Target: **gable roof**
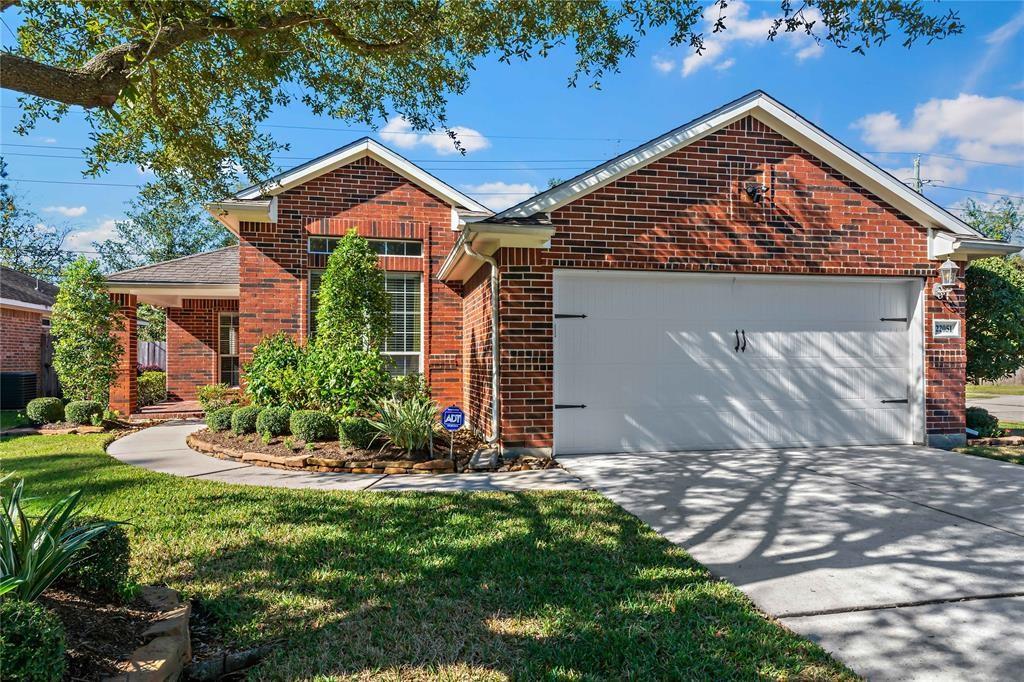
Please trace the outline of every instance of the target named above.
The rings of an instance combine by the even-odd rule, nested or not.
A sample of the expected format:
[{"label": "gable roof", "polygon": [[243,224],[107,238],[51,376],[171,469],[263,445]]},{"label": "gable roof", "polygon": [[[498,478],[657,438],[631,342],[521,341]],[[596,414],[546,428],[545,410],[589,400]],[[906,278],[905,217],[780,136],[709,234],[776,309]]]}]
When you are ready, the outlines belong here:
[{"label": "gable roof", "polygon": [[24,303],[34,307],[39,306],[46,308],[52,307],[58,290],[57,286],[26,273],[4,266],[0,266],[0,298],[6,301]]},{"label": "gable roof", "polygon": [[182,284],[203,285],[239,285],[239,255],[238,246],[230,246],[216,250],[178,258],[154,264],[116,272],[107,277],[108,283],[115,284],[150,285]]},{"label": "gable roof", "polygon": [[493,212],[475,200],[434,176],[382,144],[368,137],[364,137],[349,144],[275,176],[262,183],[250,186],[236,193],[234,199],[243,201],[269,198],[365,156],[369,156],[426,190],[445,200],[455,207],[489,215]]},{"label": "gable roof", "polygon": [[971,237],[984,238],[977,231],[943,208],[904,184],[887,172],[761,90],[757,90],[649,141],[569,180],[540,193],[493,216],[487,222],[519,222],[540,213],[551,212],[632,172],[715,132],[749,115],[759,120],[797,145],[815,155],[925,226]]}]

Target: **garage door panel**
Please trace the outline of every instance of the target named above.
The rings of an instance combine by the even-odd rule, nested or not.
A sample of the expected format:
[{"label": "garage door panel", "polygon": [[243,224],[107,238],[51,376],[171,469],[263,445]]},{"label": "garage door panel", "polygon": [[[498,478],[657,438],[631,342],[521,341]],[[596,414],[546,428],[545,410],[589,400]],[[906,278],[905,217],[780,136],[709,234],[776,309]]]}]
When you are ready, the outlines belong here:
[{"label": "garage door panel", "polygon": [[[555,403],[587,407],[555,411],[556,452],[600,452],[802,445],[912,443],[909,404],[880,401],[906,398],[910,379],[910,325],[904,321],[881,321],[881,317],[910,318],[919,288],[905,282],[813,281],[782,278],[675,277],[659,274],[555,273],[555,312],[588,315],[584,318],[557,319],[555,341]],[[736,352],[736,329],[746,331],[747,350]]]}]

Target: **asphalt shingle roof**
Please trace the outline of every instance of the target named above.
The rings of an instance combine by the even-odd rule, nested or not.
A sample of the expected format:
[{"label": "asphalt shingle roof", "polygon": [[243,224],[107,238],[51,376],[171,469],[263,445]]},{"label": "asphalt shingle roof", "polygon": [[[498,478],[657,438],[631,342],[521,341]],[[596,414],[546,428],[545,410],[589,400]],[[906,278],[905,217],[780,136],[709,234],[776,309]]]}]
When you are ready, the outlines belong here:
[{"label": "asphalt shingle roof", "polygon": [[184,284],[239,284],[239,263],[238,246],[231,246],[216,250],[113,273],[106,278],[109,283]]},{"label": "asphalt shingle roof", "polygon": [[57,287],[45,281],[39,280],[33,276],[4,266],[0,266],[0,298],[4,298],[37,305],[52,306],[57,292]]}]

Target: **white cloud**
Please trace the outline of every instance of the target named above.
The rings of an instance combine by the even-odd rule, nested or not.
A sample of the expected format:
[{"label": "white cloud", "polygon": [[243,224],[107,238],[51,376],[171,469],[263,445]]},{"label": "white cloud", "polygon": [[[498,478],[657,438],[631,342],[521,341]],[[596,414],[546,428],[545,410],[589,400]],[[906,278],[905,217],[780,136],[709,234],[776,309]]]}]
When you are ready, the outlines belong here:
[{"label": "white cloud", "polygon": [[81,206],[73,207],[67,206],[49,206],[42,209],[44,212],[51,213],[58,213],[63,216],[73,218],[83,216],[87,211],[87,206]]},{"label": "white cloud", "polygon": [[[421,146],[426,146],[431,148],[440,155],[447,155],[459,153],[454,140],[445,132],[435,132],[424,134],[420,134],[414,131],[412,126],[404,117],[398,116],[389,120],[381,129],[379,133],[381,138],[388,144],[404,149],[411,149]],[[455,126],[450,128],[467,154],[489,148],[491,144],[489,140],[477,130],[463,126]]]},{"label": "white cloud", "polygon": [[[75,251],[94,251],[93,242],[99,242],[109,238],[114,235],[116,221],[113,219],[107,219],[99,222],[92,228],[77,230],[71,232],[66,239],[64,245],[64,249]],[[90,256],[95,254],[84,254]]]},{"label": "white cloud", "polygon": [[502,210],[519,203],[538,193],[540,188],[530,183],[507,183],[499,181],[495,181],[472,185],[464,185],[463,189],[471,196],[493,210]]},{"label": "white cloud", "polygon": [[886,111],[866,115],[852,125],[860,130],[864,141],[878,151],[899,151],[928,152],[944,142],[951,144],[958,155],[977,160],[1010,163],[1024,160],[1024,100],[1007,97],[986,97],[961,93],[956,99],[932,99],[916,107],[911,121],[905,123],[894,113]]},{"label": "white cloud", "polygon": [[[956,185],[962,183],[967,179],[969,167],[958,161],[941,157],[931,157],[927,156],[921,158],[921,178],[929,184],[938,187],[945,185]],[[886,167],[887,171],[906,184],[911,185],[914,175],[914,171],[912,166],[893,168]]]},{"label": "white cloud", "polygon": [[[685,78],[705,67],[712,66],[719,70],[726,70],[735,63],[735,58],[725,56],[731,44],[755,45],[773,45],[767,40],[776,17],[763,13],[757,17],[750,17],[750,7],[745,3],[738,0],[730,3],[724,17],[725,29],[715,34],[714,26],[719,17],[719,7],[713,4],[705,10],[703,32],[705,36],[702,54],[691,53],[683,59],[682,74]],[[820,57],[824,52],[824,48],[802,30],[787,32],[780,30],[775,42],[788,44],[798,61]],[[804,11],[805,20],[819,26],[823,23],[820,13],[812,8]]]},{"label": "white cloud", "polygon": [[655,56],[652,59],[652,64],[656,70],[662,73],[669,73],[676,69],[676,60]]},{"label": "white cloud", "polygon": [[36,137],[35,140],[44,144],[52,145],[57,143],[57,139],[53,137]]},{"label": "white cloud", "polygon": [[985,36],[985,42],[989,47],[966,77],[962,86],[962,90],[973,90],[981,79],[998,63],[1006,47],[1024,28],[1024,9],[1022,9],[1008,21]]}]

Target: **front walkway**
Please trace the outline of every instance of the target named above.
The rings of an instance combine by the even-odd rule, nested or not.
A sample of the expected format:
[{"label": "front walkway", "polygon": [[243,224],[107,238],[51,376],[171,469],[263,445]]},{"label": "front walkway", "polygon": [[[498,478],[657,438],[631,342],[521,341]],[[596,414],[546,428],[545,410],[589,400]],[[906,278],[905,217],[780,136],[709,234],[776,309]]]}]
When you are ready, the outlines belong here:
[{"label": "front walkway", "polygon": [[568,470],[643,520],[717,574],[738,586],[763,610],[797,632],[816,641],[870,680],[1020,679],[1024,664],[1024,640],[1018,635],[1024,616],[1024,466],[913,446],[740,451],[570,456],[559,458]]},{"label": "front walkway", "polygon": [[327,490],[376,491],[473,492],[535,490],[558,490],[587,489],[578,478],[561,469],[519,472],[419,475],[385,475],[326,473],[282,470],[210,457],[192,450],[184,443],[188,434],[204,427],[203,422],[193,421],[171,422],[141,430],[111,443],[107,453],[123,462],[155,471],[184,477],[246,485]]}]

